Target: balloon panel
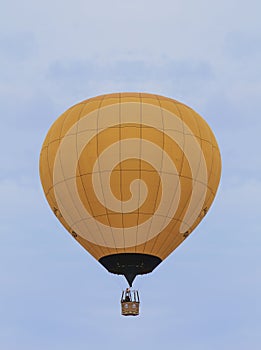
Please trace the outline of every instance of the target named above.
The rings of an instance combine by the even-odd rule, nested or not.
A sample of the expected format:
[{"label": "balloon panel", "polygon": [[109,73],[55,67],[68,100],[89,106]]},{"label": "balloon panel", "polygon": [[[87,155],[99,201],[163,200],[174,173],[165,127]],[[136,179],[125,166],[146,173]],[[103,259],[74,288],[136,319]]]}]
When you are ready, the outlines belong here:
[{"label": "balloon panel", "polygon": [[192,109],[177,101],[156,95],[132,93],[122,93],[100,96],[84,101],[74,106],[64,113],[52,126],[43,144],[40,160],[40,175],[46,197],[54,213],[69,232],[97,259],[110,254],[125,253],[133,253],[150,254],[163,259],[171,253],[190,234],[203,218],[211,205],[217,190],[220,178],[221,164],[220,154],[215,137],[206,122]]}]

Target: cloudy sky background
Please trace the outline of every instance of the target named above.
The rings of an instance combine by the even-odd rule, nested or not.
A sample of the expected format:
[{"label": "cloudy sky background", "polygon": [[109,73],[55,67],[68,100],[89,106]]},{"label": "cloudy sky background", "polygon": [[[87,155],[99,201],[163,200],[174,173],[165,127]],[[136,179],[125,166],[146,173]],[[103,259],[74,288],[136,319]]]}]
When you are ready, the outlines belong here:
[{"label": "cloudy sky background", "polygon": [[[0,19],[0,104],[1,108],[0,175],[1,218],[0,225],[0,349],[11,350],[123,349],[129,350],[135,347],[155,350],[159,348],[186,350],[246,349],[259,350],[261,342],[261,237],[260,211],[261,205],[260,107],[261,87],[261,5],[259,0],[182,1],[124,0],[69,1],[47,0],[42,2],[16,1],[2,1]],[[221,184],[217,197],[208,215],[191,237],[150,275],[137,278],[135,286],[140,290],[142,304],[140,318],[124,318],[120,316],[119,300],[122,288],[126,287],[125,279],[110,274],[76,243],[53,216],[43,195],[38,175],[38,159],[43,140],[50,126],[57,117],[70,106],[82,100],[96,95],[119,91],[143,91],[160,94],[182,101],[192,107],[204,117],[213,129],[219,143],[223,160],[223,170]]]}]

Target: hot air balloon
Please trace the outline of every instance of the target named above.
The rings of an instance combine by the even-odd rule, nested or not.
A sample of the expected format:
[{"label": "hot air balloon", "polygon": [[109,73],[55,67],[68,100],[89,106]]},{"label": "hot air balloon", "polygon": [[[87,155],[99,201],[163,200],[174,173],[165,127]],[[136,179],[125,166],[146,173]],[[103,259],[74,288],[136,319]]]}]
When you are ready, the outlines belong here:
[{"label": "hot air balloon", "polygon": [[[221,169],[221,157],[215,137],[205,120],[192,109],[181,102],[161,96],[145,93],[114,93],[88,99],[71,107],[58,118],[51,127],[43,143],[40,158],[40,175],[44,193],[51,208],[58,219],[71,235],[96,259],[111,273],[124,275],[131,287],[136,276],[151,272],[190,235],[207,213],[214,199],[220,179]],[[135,300],[138,307],[139,299]]]}]

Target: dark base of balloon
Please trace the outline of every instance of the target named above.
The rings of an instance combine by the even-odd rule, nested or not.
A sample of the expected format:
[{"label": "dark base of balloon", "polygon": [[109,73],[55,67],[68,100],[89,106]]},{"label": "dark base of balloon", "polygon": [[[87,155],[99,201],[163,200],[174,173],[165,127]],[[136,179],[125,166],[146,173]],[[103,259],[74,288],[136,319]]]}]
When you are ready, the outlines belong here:
[{"label": "dark base of balloon", "polygon": [[162,260],[158,257],[152,255],[136,253],[122,253],[118,254],[114,254],[102,257],[99,261],[108,271],[115,274],[124,275],[128,282],[131,288],[134,280],[137,275],[147,274],[151,272],[160,264]]}]

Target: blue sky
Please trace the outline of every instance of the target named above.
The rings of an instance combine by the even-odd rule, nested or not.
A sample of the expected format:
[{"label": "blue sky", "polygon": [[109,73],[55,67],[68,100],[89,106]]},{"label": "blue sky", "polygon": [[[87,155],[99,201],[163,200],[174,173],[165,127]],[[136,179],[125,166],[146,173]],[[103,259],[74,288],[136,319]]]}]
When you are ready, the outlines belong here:
[{"label": "blue sky", "polygon": [[[7,350],[37,350],[99,349],[104,348],[129,350],[135,347],[155,350],[159,348],[187,350],[228,349],[261,349],[261,280],[261,240],[260,236],[261,178],[260,136],[261,46],[260,2],[256,0],[200,1],[137,0],[61,1],[56,0],[40,2],[14,0],[2,3],[0,18],[0,81],[1,127],[0,150],[1,160],[0,183],[1,211],[0,232],[1,236],[0,255],[0,348]],[[39,179],[38,162],[42,142],[52,122],[66,109],[77,102],[96,95],[120,91],[143,91],[161,94],[184,102],[201,114],[213,129],[220,146],[223,162],[223,171],[220,189],[210,212],[191,237],[150,275],[137,278],[136,285],[141,295],[141,315],[138,319],[120,317],[119,299],[122,288],[126,287],[125,279],[110,274],[76,243],[53,216],[44,198]]]}]

